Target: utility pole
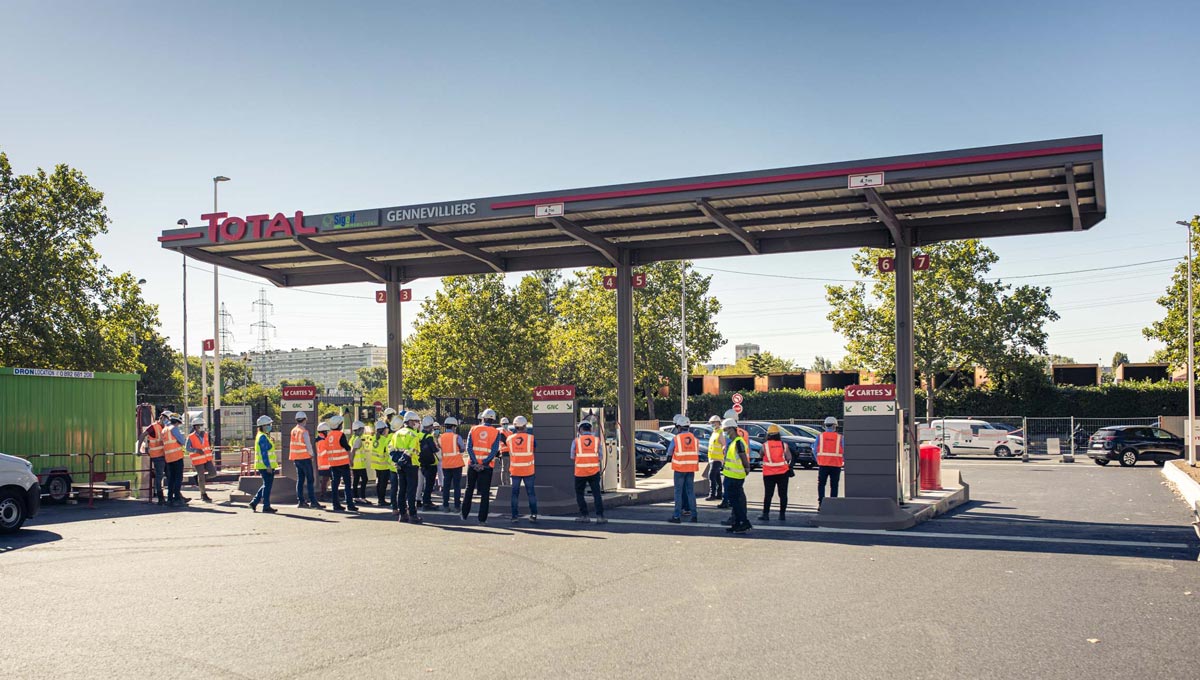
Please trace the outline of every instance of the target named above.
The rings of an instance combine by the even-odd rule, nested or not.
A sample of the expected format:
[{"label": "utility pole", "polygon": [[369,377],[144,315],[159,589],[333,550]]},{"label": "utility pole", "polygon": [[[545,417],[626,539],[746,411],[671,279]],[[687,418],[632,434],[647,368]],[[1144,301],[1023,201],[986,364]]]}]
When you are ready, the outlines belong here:
[{"label": "utility pole", "polygon": [[[219,293],[219,276],[218,267],[214,263],[213,268],[214,316],[214,388],[213,407],[215,411],[219,411],[221,404],[221,393],[220,360],[222,343],[221,320],[221,307]],[[218,213],[218,183],[231,180],[227,176],[218,175],[213,178],[213,213]]]},{"label": "utility pole", "polygon": [[687,356],[686,295],[686,285],[687,261],[681,261],[681,304],[680,309],[681,331],[681,406],[680,413],[686,417],[688,409],[688,388],[689,368]]},{"label": "utility pole", "polygon": [[1193,223],[1179,220],[1177,224],[1186,227],[1187,243],[1187,326],[1188,358],[1187,362],[1188,378],[1188,422],[1184,432],[1187,439],[1188,465],[1196,468],[1196,453],[1194,425],[1195,421],[1195,366],[1193,267],[1192,261],[1193,239]]}]

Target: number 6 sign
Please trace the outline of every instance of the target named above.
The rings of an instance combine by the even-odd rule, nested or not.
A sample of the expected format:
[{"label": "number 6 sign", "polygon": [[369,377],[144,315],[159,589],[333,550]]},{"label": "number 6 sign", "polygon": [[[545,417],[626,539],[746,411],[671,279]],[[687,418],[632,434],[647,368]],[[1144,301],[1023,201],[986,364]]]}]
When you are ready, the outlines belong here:
[{"label": "number 6 sign", "polygon": [[891,273],[895,271],[896,266],[894,257],[885,256],[877,258],[877,268],[880,273]]}]

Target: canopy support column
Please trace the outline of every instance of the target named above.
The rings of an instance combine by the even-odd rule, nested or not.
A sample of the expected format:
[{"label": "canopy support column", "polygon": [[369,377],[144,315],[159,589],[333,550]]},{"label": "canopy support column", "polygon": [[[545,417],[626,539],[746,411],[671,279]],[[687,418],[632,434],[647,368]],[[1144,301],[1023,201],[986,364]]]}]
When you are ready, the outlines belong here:
[{"label": "canopy support column", "polygon": [[918,463],[919,449],[914,438],[915,395],[914,336],[913,250],[911,229],[899,228],[899,234],[902,238],[895,243],[895,348],[896,392],[898,405],[904,412],[904,429],[909,446],[908,457],[908,478],[900,481],[911,498],[918,494]]},{"label": "canopy support column", "polygon": [[618,443],[620,447],[620,489],[636,489],[636,454],[634,446],[635,414],[634,410],[633,321],[632,252],[627,249],[620,249],[616,268],[617,286],[618,421]]},{"label": "canopy support column", "polygon": [[398,409],[403,402],[402,316],[400,299],[403,280],[393,272],[385,286],[386,298],[387,349],[388,406]]}]

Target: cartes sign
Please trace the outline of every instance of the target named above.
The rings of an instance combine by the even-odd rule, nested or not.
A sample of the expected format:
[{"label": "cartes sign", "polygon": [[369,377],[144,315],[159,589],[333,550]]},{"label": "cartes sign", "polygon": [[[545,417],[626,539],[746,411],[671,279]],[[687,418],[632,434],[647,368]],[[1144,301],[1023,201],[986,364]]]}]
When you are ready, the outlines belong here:
[{"label": "cartes sign", "polygon": [[539,386],[534,388],[533,397],[533,401],[571,401],[575,399],[575,385],[555,385],[553,386]]},{"label": "cartes sign", "polygon": [[314,400],[317,394],[317,390],[316,386],[283,386],[281,389],[281,398],[284,400]]},{"label": "cartes sign", "polygon": [[851,385],[846,387],[844,391],[844,400],[848,402],[851,401],[895,401],[896,395],[895,384],[880,384],[878,385]]}]

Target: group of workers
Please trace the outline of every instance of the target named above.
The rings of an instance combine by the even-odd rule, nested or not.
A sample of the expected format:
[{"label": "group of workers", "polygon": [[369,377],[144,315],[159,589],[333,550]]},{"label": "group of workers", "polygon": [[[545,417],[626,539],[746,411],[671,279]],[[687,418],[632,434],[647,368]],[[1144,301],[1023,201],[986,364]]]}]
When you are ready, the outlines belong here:
[{"label": "group of workers", "polygon": [[[349,438],[344,431],[345,419],[337,414],[318,424],[315,442],[309,432],[306,412],[297,413],[288,438],[287,458],[295,465],[297,507],[324,509],[316,495],[318,477],[322,492],[330,485],[334,512],[358,512],[358,505],[372,505],[367,498],[368,466],[376,475],[376,501],[381,508],[387,502],[395,518],[404,523],[423,523],[419,509],[434,510],[433,490],[440,482],[442,511],[449,512],[452,491],[454,510],[467,520],[478,495],[478,522],[488,522],[493,474],[502,456],[507,456],[511,487],[511,522],[519,522],[519,494],[524,486],[531,521],[537,522],[537,506],[534,437],[524,416],[499,420],[494,409],[486,409],[464,438],[456,418],[448,417],[439,429],[434,418],[388,408],[369,432],[363,421],[353,421]],[[205,490],[206,475],[215,474],[211,444],[201,417],[192,420],[192,432],[184,438],[181,415],[165,411],[144,432],[143,451],[151,456],[152,493],[158,504],[177,507],[189,501],[181,495],[184,451],[191,457],[203,502],[212,502]],[[732,511],[722,523],[730,533],[744,533],[751,529],[744,486],[750,465],[748,432],[739,426],[736,411],[730,410],[722,417],[712,415],[708,452],[709,500],[721,501],[717,508]],[[700,442],[687,417],[681,414],[673,418],[673,437],[666,450],[673,470],[674,510],[668,522],[699,521],[693,481],[699,470]],[[602,442],[590,419],[583,419],[570,446],[579,522],[592,522],[585,494],[590,491],[597,523],[605,523],[601,478],[603,469]],[[774,497],[778,495],[778,519],[786,521],[789,479],[794,476],[793,457],[777,425],[769,425],[762,453],[764,500],[759,522],[769,522]],[[823,503],[828,484],[831,498],[837,496],[844,459],[844,443],[835,417],[828,417],[814,447],[818,472],[818,504]],[[270,433],[275,421],[264,414],[256,423],[258,431],[252,452],[254,468],[263,481],[250,503],[251,510],[272,513],[271,492],[279,461]]]}]

